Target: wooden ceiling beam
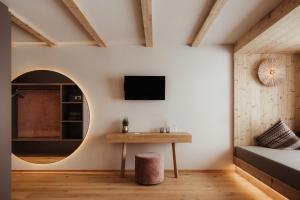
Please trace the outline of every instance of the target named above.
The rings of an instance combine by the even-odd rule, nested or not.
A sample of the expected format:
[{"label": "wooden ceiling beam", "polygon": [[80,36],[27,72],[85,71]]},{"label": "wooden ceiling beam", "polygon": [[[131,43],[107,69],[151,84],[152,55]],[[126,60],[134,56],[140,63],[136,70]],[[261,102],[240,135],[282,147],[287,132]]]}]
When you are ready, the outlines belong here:
[{"label": "wooden ceiling beam", "polygon": [[193,47],[198,47],[205,35],[209,28],[220,12],[227,0],[216,0],[212,8],[206,18],[203,24],[197,34],[191,45]]},{"label": "wooden ceiling beam", "polygon": [[145,39],[145,46],[148,47],[153,47],[153,38],[152,21],[152,0],[141,0],[141,6],[143,22],[144,31]]},{"label": "wooden ceiling beam", "polygon": [[[286,16],[290,14],[294,14],[292,13],[295,9],[300,8],[300,0],[284,0],[274,9],[261,20],[257,23],[242,37],[237,41],[234,48],[234,52],[242,52],[247,51],[248,47],[251,48],[251,46],[255,45],[255,40],[257,39],[265,33],[272,28],[275,30],[278,23],[279,24],[283,21]],[[294,12],[295,16],[297,13]]]},{"label": "wooden ceiling beam", "polygon": [[27,22],[19,16],[18,16],[14,13],[11,11],[10,10],[11,19],[12,23],[16,24],[19,27],[30,34],[31,35],[36,38],[40,41],[45,43],[47,46],[52,47],[57,45],[53,42],[53,41],[48,38],[42,33],[35,28],[28,22]]},{"label": "wooden ceiling beam", "polygon": [[106,45],[103,40],[95,30],[86,17],[77,5],[74,0],[62,0],[62,1],[64,4],[69,10],[77,20],[79,23],[84,29],[91,37],[96,43],[97,46],[102,47],[106,47]]}]

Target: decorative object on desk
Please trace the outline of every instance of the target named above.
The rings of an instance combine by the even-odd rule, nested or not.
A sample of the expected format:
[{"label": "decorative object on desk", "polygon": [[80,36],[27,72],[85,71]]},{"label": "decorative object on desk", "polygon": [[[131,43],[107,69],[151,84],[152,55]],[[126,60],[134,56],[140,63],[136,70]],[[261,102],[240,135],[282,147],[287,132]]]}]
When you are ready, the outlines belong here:
[{"label": "decorative object on desk", "polygon": [[128,128],[129,122],[127,117],[123,119],[122,124],[123,125],[122,129],[122,133],[128,133],[129,128],[128,130]]},{"label": "decorative object on desk", "polygon": [[173,125],[172,127],[171,125],[170,132],[178,132],[178,130],[177,125]]},{"label": "decorative object on desk", "polygon": [[166,133],[170,133],[170,127],[166,127],[166,129],[165,127]]},{"label": "decorative object on desk", "polygon": [[260,65],[258,69],[258,75],[259,79],[263,85],[268,86],[274,86],[281,82],[285,76],[286,73],[285,66],[281,65],[276,59],[265,59]]},{"label": "decorative object on desk", "polygon": [[165,133],[165,127],[161,127],[160,129],[160,133]]}]

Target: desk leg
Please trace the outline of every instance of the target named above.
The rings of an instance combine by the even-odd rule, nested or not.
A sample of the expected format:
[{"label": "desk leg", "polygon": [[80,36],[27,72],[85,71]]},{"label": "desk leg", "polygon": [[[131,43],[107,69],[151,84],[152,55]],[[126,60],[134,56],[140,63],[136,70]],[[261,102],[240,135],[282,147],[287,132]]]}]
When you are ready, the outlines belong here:
[{"label": "desk leg", "polygon": [[174,174],[175,178],[178,178],[178,172],[176,158],[176,154],[175,143],[172,143],[172,148],[173,160],[174,170]]},{"label": "desk leg", "polygon": [[124,177],[125,175],[125,167],[126,161],[127,147],[127,143],[123,143],[122,148],[122,154],[121,169],[121,177]]}]

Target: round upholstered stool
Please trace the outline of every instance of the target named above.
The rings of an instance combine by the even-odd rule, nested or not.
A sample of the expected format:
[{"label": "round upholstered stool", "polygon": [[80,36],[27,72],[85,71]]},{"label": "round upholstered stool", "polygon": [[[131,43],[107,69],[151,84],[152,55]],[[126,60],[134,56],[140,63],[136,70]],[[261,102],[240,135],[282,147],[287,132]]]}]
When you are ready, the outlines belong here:
[{"label": "round upholstered stool", "polygon": [[164,179],[164,160],[163,158],[160,154],[156,153],[140,153],[142,154],[137,154],[135,157],[135,178],[137,183],[144,185],[152,185],[161,183]]}]

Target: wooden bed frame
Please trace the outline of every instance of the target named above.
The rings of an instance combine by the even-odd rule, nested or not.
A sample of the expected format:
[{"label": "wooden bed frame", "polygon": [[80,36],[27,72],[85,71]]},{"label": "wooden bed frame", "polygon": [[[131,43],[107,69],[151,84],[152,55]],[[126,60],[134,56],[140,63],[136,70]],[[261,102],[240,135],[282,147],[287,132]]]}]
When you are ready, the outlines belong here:
[{"label": "wooden bed frame", "polygon": [[[236,171],[238,173],[245,178],[250,182],[259,188],[271,197],[275,199],[287,199],[282,196],[284,196],[288,198],[288,199],[295,200],[300,200],[300,191],[275,178],[264,172],[258,169],[252,165],[236,157],[235,156],[233,161],[236,166],[237,166]],[[257,179],[259,180],[255,180],[254,177]]]}]

